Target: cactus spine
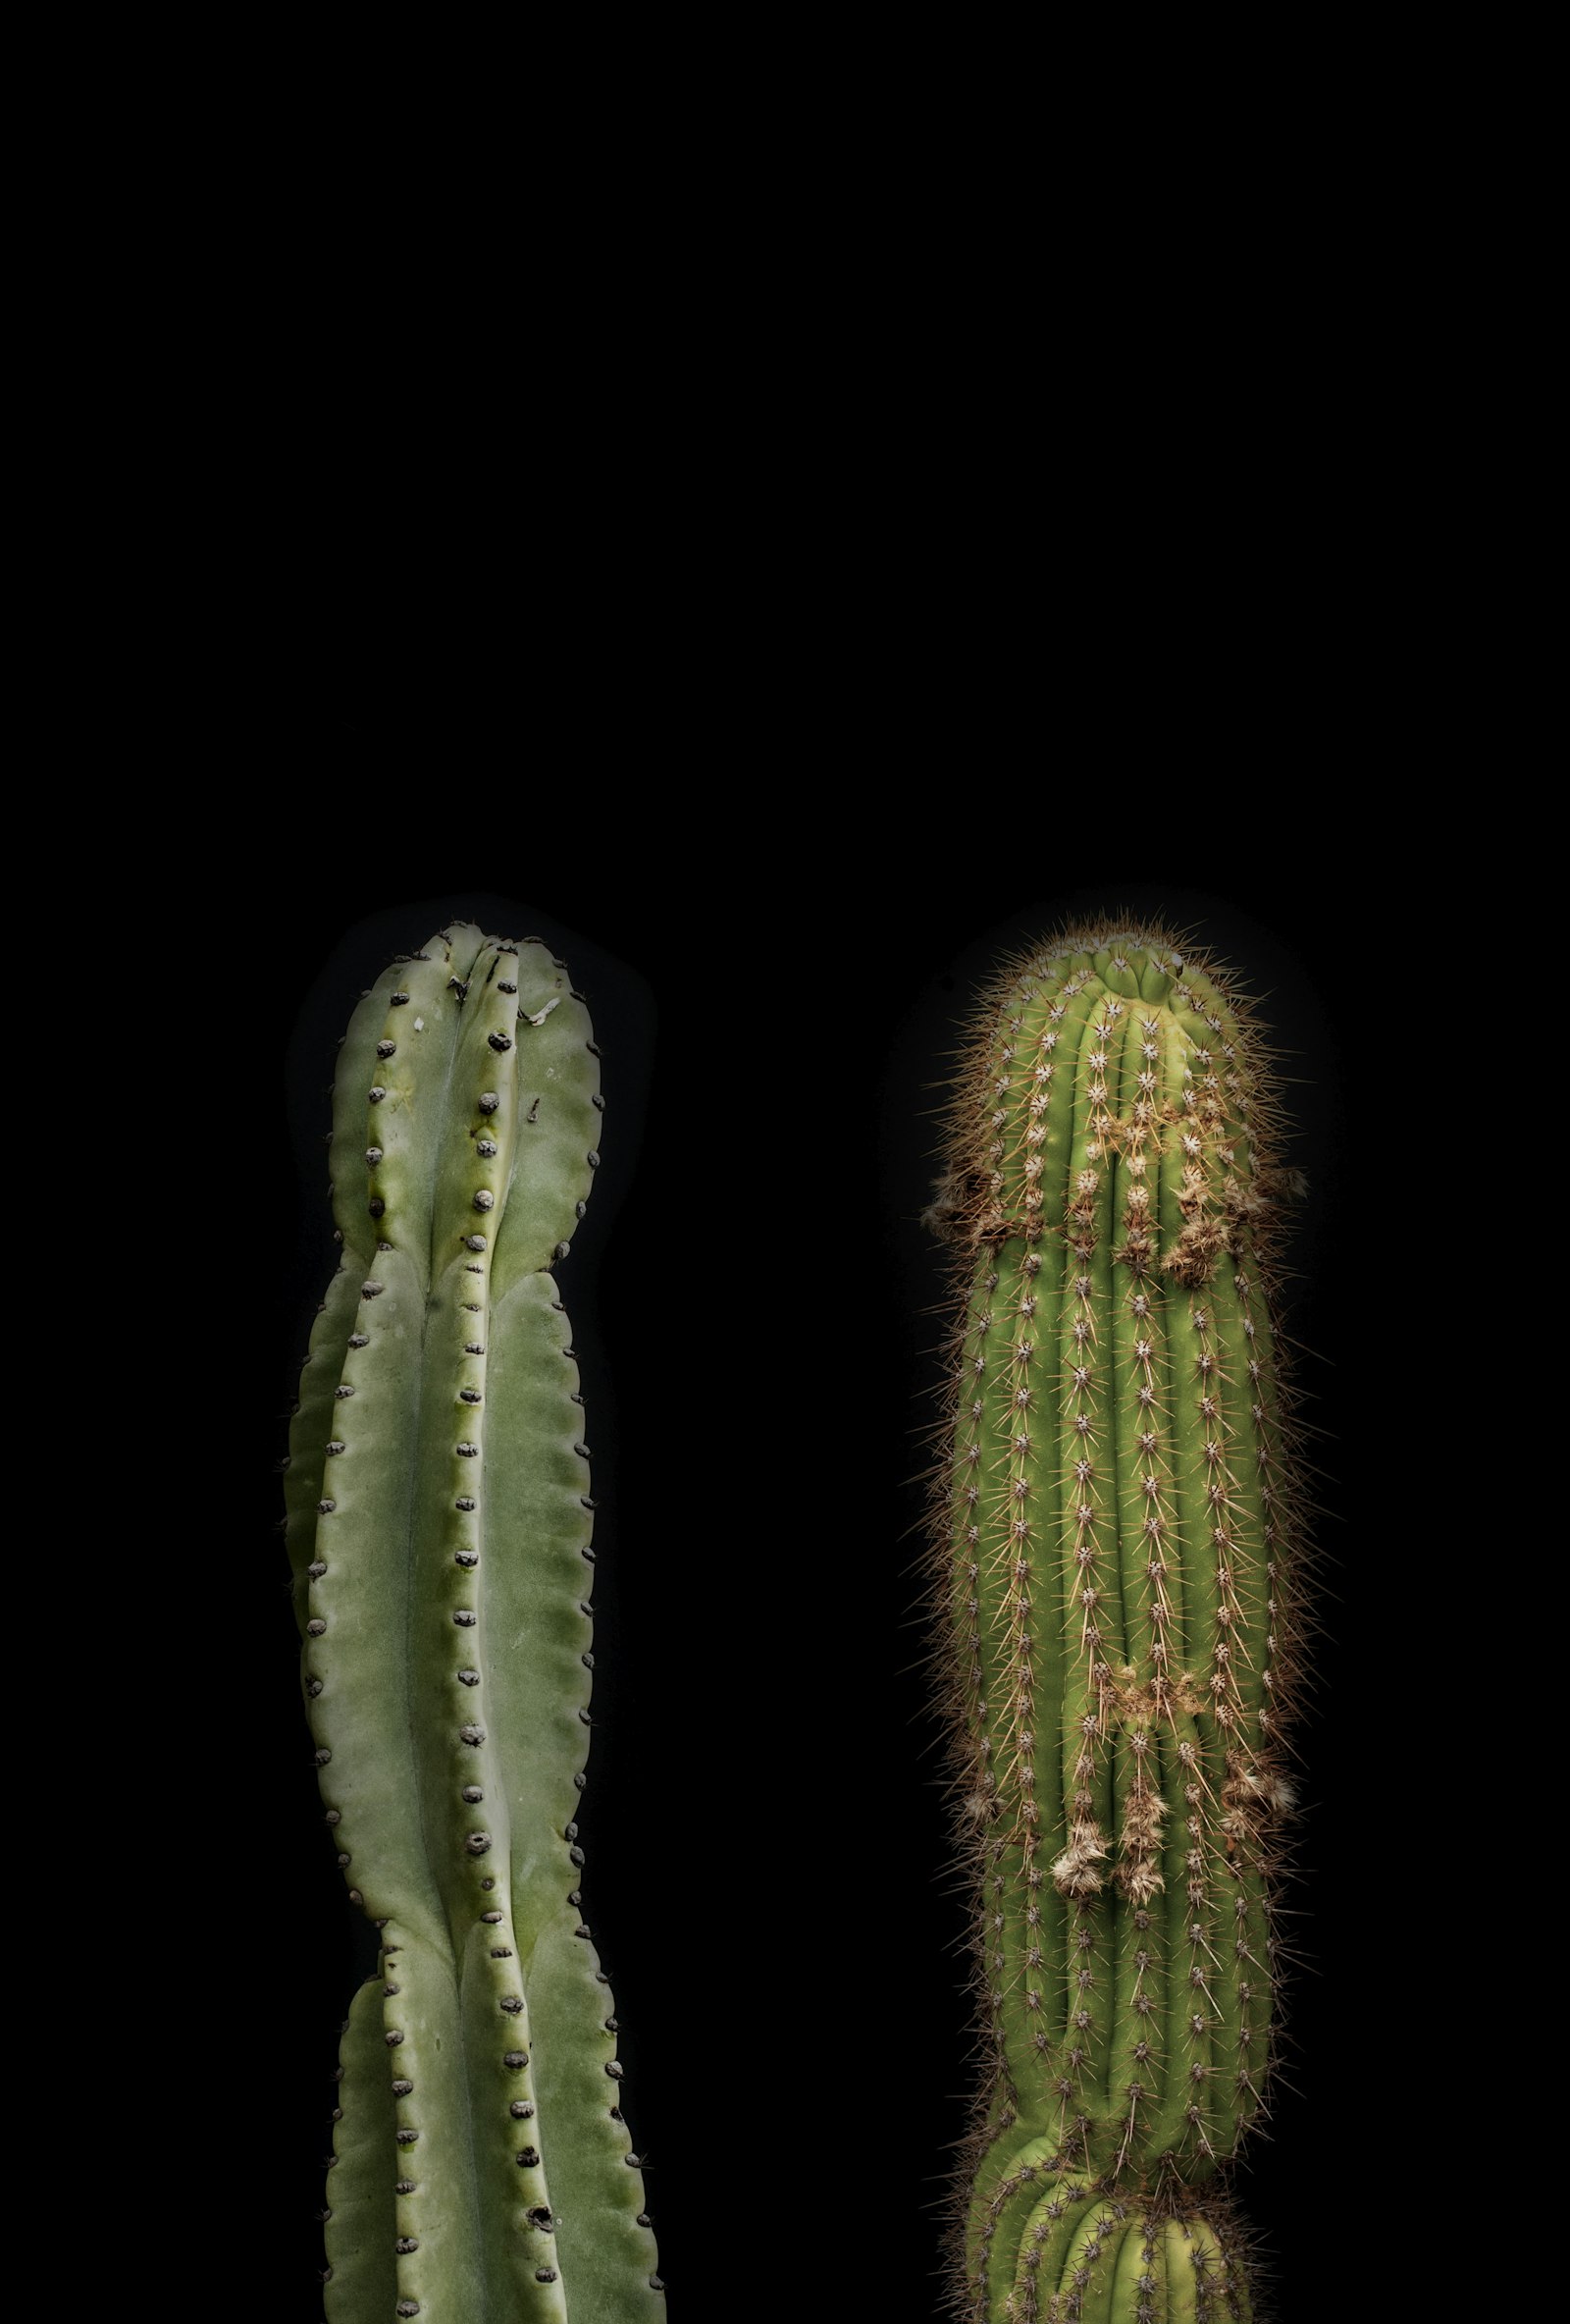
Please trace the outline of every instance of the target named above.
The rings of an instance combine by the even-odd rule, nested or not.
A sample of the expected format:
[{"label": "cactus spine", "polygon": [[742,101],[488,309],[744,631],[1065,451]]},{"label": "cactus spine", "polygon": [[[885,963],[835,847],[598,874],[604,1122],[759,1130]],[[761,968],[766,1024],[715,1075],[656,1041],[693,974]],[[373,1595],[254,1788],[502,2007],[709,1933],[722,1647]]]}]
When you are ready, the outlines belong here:
[{"label": "cactus spine", "polygon": [[958,1083],[946,1174],[930,1217],[960,1246],[951,1422],[936,1541],[944,1658],[958,1716],[958,1791],[978,1902],[976,1959],[990,2076],[966,2165],[955,2292],[967,2324],[1138,2324],[1248,2317],[1250,2297],[1219,2170],[1259,2111],[1272,2028],[1272,1952],[1266,1885],[1280,1818],[1291,1802],[1280,1749],[1280,1704],[1294,1562],[1283,1401],[1269,1314],[1273,1108],[1258,1033],[1236,994],[1163,932],[1101,926],[1074,930],[1003,974]]},{"label": "cactus spine", "polygon": [[337,1073],[331,1152],[335,1220],[343,1254],[313,1330],[291,1439],[286,1525],[303,1651],[302,1679],[324,1801],[351,1896],[380,1929],[380,1974],[356,1994],[342,2036],[336,2150],[329,2185],[325,2303],[330,2324],[626,2324],[663,2312],[639,2171],[619,2113],[612,1999],[578,1911],[575,1808],[589,1747],[592,1505],[571,1332],[550,1272],[582,1215],[599,1153],[599,1059],[584,1002],[544,946],[489,937],[465,924],[390,968],[353,1013]]}]

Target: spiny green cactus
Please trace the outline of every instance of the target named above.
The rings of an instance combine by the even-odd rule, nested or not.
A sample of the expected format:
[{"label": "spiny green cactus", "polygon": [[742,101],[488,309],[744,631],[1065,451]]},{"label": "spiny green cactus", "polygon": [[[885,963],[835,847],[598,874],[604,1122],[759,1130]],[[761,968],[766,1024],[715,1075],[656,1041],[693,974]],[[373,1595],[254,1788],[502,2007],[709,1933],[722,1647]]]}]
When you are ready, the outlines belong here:
[{"label": "spiny green cactus", "polygon": [[325,1804],[350,1893],[381,1931],[381,1972],[357,1993],[343,2032],[335,2165],[328,2183],[326,2304],[330,2324],[627,2324],[664,2312],[638,2167],[619,2112],[614,2005],[578,1909],[575,1807],[589,1747],[592,1507],[572,1337],[549,1268],[565,1253],[598,1162],[599,1058],[584,1003],[550,951],[458,924],[390,970],[357,1007],[340,1051],[332,1133],[333,1206],[343,1255],[314,1328],[291,1437],[287,1528],[303,1647],[302,1678]]},{"label": "spiny green cactus", "polygon": [[1232,2236],[1213,2215],[1181,2214],[1139,2198],[1105,2192],[1073,2177],[1060,2176],[1041,2184],[1018,2262],[1007,2314],[1083,2320],[1083,2324],[1133,2324],[1137,2318],[1163,2318],[1170,2324],[1213,2324],[1249,2314],[1247,2291]]},{"label": "spiny green cactus", "polygon": [[[1280,1819],[1290,1803],[1279,1736],[1293,1560],[1287,1420],[1271,1333],[1272,1104],[1258,1033],[1238,996],[1163,932],[1098,925],[1039,949],[1000,977],[958,1083],[947,1171],[931,1215],[963,1253],[936,1569],[959,1742],[958,1788],[978,1896],[976,1956],[990,2077],[967,2162],[955,2298],[970,2324],[1247,2316],[1243,2270],[1214,2177],[1259,2112],[1272,2034],[1273,1949],[1266,1888]],[[1149,2226],[1150,2265],[1135,2264],[1133,2231],[1103,2234],[1089,2187]]]}]

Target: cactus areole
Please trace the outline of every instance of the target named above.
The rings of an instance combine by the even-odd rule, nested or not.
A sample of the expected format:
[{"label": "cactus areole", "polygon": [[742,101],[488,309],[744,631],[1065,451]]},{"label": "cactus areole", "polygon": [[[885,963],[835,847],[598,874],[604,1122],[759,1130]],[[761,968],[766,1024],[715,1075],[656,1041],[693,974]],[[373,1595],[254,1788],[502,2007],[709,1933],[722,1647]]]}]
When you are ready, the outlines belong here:
[{"label": "cactus areole", "polygon": [[461,924],[391,967],[356,1007],[340,1054],[331,1143],[333,1203],[341,1256],[311,1337],[287,1468],[287,1533],[302,1645],[302,1683],[326,1816],[350,1896],[380,1931],[379,1974],[356,1993],[342,2033],[335,2152],[328,2180],[323,2298],[328,2323],[628,2324],[665,2312],[638,2166],[620,2112],[613,2001],[579,1910],[575,1811],[589,1751],[593,1499],[571,1329],[550,1269],[565,1252],[593,1184],[602,1125],[598,1055],[585,1004],[549,949]]},{"label": "cactus areole", "polygon": [[975,1887],[975,1972],[988,2070],[960,2187],[953,2292],[966,2324],[1161,2324],[1249,2317],[1248,2278],[1222,2168],[1261,2110],[1274,2023],[1268,1879],[1290,1796],[1279,1735],[1296,1579],[1289,1435],[1270,1319],[1277,1128],[1259,1030],[1230,982],[1161,931],[1107,925],[1073,930],[1012,965],[991,989],[960,1076],[932,1222],[957,1244],[958,1292],[934,1567],[942,1648],[955,1712],[957,1798]]}]

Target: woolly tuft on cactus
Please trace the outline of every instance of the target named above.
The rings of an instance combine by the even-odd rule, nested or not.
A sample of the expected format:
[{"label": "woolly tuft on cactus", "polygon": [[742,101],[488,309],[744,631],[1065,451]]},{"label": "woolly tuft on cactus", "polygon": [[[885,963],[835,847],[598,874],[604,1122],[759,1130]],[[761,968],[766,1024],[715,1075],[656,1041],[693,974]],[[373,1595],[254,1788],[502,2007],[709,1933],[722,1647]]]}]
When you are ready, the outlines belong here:
[{"label": "woolly tuft on cactus", "polygon": [[335,1220],[343,1254],[314,1329],[290,1443],[287,1530],[303,1649],[302,1680],[325,1806],[349,1892],[381,1932],[381,1971],[356,1996],[343,2032],[339,2117],[329,2193],[325,2301],[330,2324],[517,2324],[575,2316],[624,2324],[664,2312],[639,2172],[620,2114],[613,2003],[578,1909],[575,1809],[589,1748],[593,1504],[571,1332],[549,1269],[566,1250],[593,1181],[601,1125],[598,1057],[584,1001],[544,946],[489,936],[465,924],[390,968],[353,1013],[337,1073],[331,1152]]},{"label": "woolly tuft on cactus", "polygon": [[1269,1881],[1292,1794],[1281,1742],[1300,1563],[1288,1412],[1271,1322],[1280,1127],[1258,1026],[1232,983],[1163,931],[1100,924],[1040,947],[999,977],[957,1082],[946,1168],[929,1219],[959,1246],[951,1418],[935,1535],[934,1581],[956,1734],[955,1789],[976,1896],[975,1968],[987,2068],[956,2218],[953,2295],[968,2324],[1107,2317],[1123,2324],[1249,2314],[1243,2269],[1215,2178],[1262,2109],[1274,2029]]}]

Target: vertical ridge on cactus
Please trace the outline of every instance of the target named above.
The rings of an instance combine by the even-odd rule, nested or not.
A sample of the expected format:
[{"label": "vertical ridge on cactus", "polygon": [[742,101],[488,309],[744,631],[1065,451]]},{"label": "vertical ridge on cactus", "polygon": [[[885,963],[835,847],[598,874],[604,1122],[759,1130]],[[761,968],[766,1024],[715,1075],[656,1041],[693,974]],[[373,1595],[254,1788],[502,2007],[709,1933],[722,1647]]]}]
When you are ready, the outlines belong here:
[{"label": "vertical ridge on cactus", "polygon": [[[1260,1029],[1231,982],[1162,930],[1102,924],[1040,946],[998,977],[957,1081],[945,1173],[928,1218],[957,1244],[958,1294],[933,1569],[957,1741],[956,1789],[977,1904],[975,1958],[988,2074],[964,2171],[952,2290],[968,2324],[1247,2315],[1245,2272],[1216,2176],[1261,2109],[1274,2016],[1269,1879],[1290,1796],[1280,1733],[1299,1569],[1289,1420],[1271,1323],[1279,1124]],[[1136,2264],[1124,2226],[1095,2226],[1106,2206],[1145,2220],[1151,2257]]]},{"label": "vertical ridge on cactus", "polygon": [[549,1269],[567,1249],[599,1161],[599,1059],[583,999],[548,950],[456,925],[388,971],[359,1002],[340,1052],[332,1138],[334,1214],[342,1255],[313,1331],[290,1446],[286,1531],[303,1645],[302,1680],[325,1807],[350,1895],[381,1930],[381,1975],[357,1993],[344,2029],[325,2295],[330,2324],[417,2315],[431,2324],[521,2324],[577,2314],[619,2324],[661,2312],[655,2251],[620,2108],[613,2005],[579,1910],[575,1811],[589,1746],[592,1496],[570,1330]]}]

